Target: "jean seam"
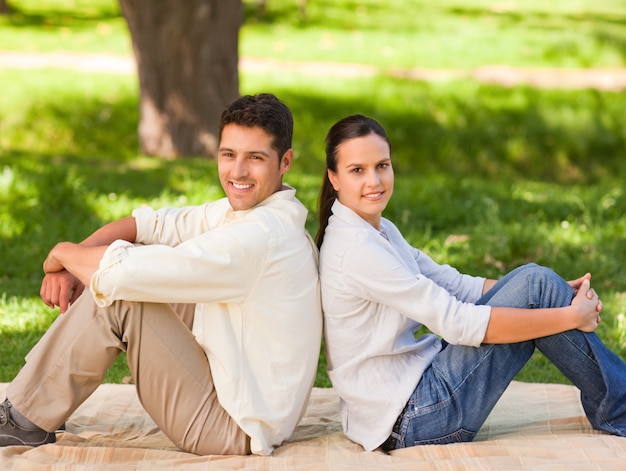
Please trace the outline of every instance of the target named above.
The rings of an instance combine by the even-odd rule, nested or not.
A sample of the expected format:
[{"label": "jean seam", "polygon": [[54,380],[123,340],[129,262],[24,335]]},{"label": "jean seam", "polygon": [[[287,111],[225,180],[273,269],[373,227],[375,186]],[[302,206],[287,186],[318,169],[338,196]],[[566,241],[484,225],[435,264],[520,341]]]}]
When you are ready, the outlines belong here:
[{"label": "jean seam", "polygon": [[[492,355],[496,344],[485,344],[481,346],[485,352],[481,357],[479,362],[476,362],[471,370],[465,375],[463,379],[459,384],[455,385],[451,392],[449,400],[455,395],[458,390],[463,386],[474,373],[490,355]],[[445,377],[442,371],[435,363],[430,367],[437,372],[438,377]],[[447,380],[446,384],[450,384]]]},{"label": "jean seam", "polygon": [[588,355],[585,351],[581,349],[577,343],[573,341],[572,340],[569,336],[564,333],[565,334],[562,334],[568,342],[572,345],[583,355],[591,361],[597,366],[600,366],[595,357],[593,356]]}]

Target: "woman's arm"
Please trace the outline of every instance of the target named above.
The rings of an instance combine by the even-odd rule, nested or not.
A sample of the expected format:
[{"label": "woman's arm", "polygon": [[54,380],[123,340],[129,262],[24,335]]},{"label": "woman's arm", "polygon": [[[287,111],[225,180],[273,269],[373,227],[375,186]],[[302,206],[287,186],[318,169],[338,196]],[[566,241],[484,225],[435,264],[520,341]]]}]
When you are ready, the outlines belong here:
[{"label": "woman's arm", "polygon": [[586,332],[593,332],[597,327],[600,320],[599,314],[602,308],[602,304],[594,290],[590,289],[590,283],[588,279],[583,279],[577,293],[570,306],[558,308],[524,309],[501,307],[492,307],[490,319],[483,342],[495,344],[520,342],[555,334],[570,330],[576,329]]},{"label": "woman's arm", "polygon": [[497,280],[493,279],[485,279],[484,283],[483,288],[482,294],[484,294],[488,291],[496,284]]}]

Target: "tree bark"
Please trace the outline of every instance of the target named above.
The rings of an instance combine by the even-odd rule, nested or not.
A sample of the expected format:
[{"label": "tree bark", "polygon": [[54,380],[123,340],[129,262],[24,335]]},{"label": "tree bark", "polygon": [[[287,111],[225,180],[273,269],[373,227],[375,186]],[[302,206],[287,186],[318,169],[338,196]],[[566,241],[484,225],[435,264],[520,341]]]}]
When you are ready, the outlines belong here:
[{"label": "tree bark", "polygon": [[140,93],[140,108],[139,139],[142,153],[171,158],[194,155],[216,156],[218,143],[218,125],[221,111],[239,95],[238,54],[239,31],[243,18],[243,9],[241,0],[120,0],[121,8],[129,27],[138,69]]},{"label": "tree bark", "polygon": [[9,4],[8,6],[7,0],[0,0],[0,14],[8,14],[10,11]]}]

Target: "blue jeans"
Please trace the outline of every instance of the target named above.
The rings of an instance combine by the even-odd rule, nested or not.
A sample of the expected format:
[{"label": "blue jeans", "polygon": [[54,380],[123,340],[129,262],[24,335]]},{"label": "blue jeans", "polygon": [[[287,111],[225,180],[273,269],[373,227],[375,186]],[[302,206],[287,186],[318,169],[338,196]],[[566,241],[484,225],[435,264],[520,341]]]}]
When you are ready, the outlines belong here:
[{"label": "blue jeans", "polygon": [[[513,344],[487,344],[477,347],[446,345],[423,376],[408,402],[396,438],[398,448],[424,444],[441,444],[471,441],[511,381],[537,348],[581,391],[581,401],[586,414],[593,427],[615,435],[626,436],[626,364],[608,349],[595,334],[574,330],[559,334]],[[562,307],[570,304],[575,294],[569,284],[550,269],[529,263],[514,270],[503,278],[476,303],[479,304],[524,308]]]}]

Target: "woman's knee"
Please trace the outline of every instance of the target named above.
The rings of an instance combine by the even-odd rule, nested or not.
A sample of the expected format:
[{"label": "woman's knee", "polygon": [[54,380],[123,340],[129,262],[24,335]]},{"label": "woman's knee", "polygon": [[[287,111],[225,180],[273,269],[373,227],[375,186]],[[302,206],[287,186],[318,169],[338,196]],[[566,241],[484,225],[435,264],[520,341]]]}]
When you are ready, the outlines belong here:
[{"label": "woman's knee", "polygon": [[529,283],[533,307],[557,307],[569,305],[575,293],[569,284],[563,278],[550,268],[538,265],[535,265],[530,272]]},{"label": "woman's knee", "polygon": [[548,267],[533,262],[523,265],[517,269],[522,274],[530,279],[543,281],[549,283],[554,283],[561,284],[566,281],[552,269]]}]

